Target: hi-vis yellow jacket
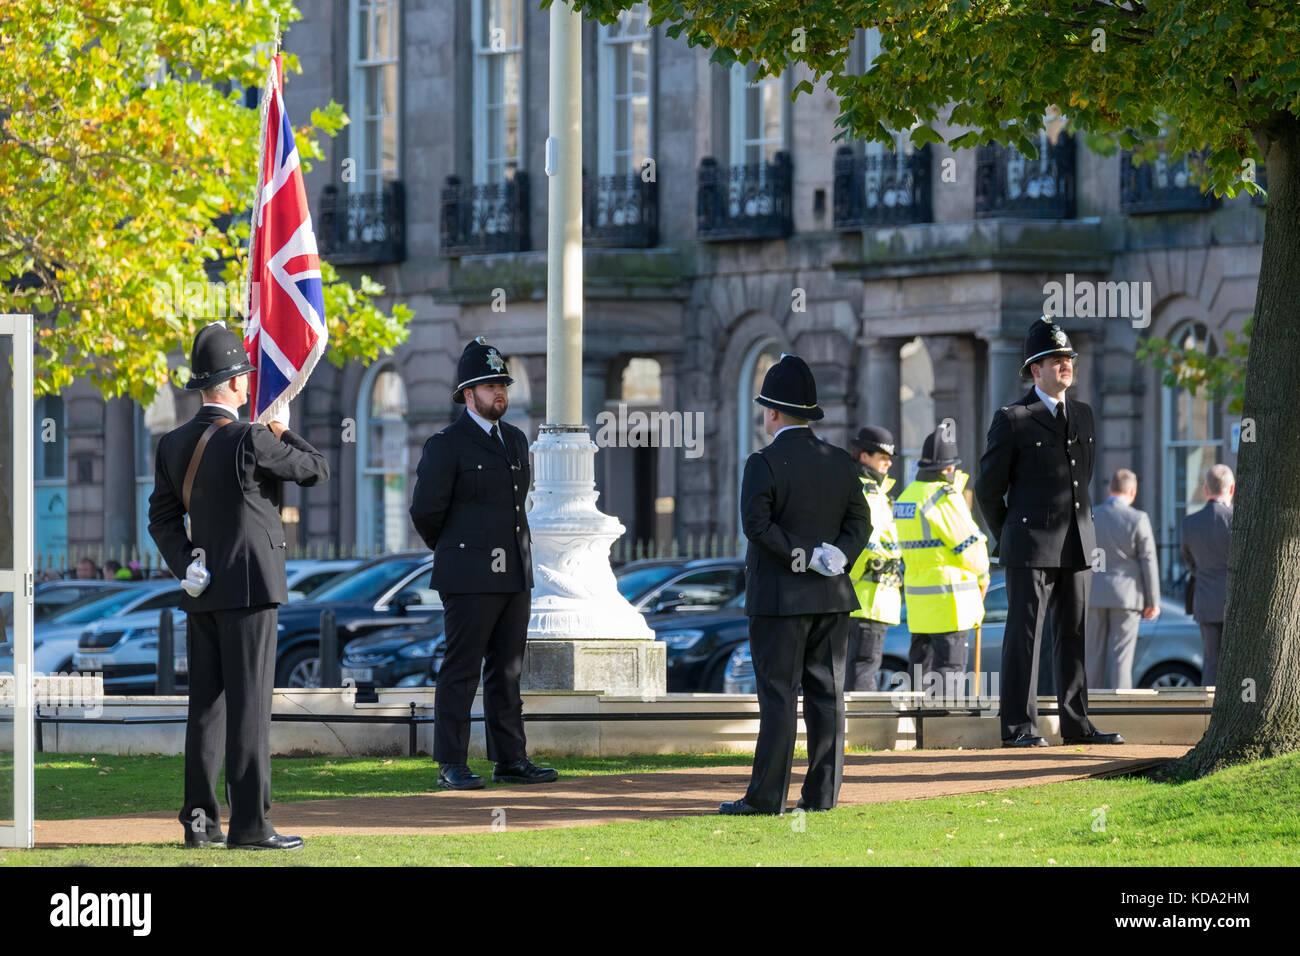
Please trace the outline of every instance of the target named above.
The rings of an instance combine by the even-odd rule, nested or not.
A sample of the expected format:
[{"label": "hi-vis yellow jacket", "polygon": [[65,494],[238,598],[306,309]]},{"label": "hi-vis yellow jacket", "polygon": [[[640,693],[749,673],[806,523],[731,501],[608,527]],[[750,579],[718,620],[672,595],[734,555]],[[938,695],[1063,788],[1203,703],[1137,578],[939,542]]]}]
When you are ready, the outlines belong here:
[{"label": "hi-vis yellow jacket", "polygon": [[886,477],[879,484],[872,477],[862,477],[863,492],[867,500],[871,518],[872,533],[867,545],[849,572],[860,604],[859,610],[851,612],[851,616],[891,624],[899,623],[901,614],[902,562],[897,533],[893,521],[892,503],[886,494],[894,484],[893,478]]},{"label": "hi-vis yellow jacket", "polygon": [[979,530],[961,493],[969,475],[957,470],[951,484],[944,480],[912,482],[895,503],[893,514],[905,566],[904,583],[909,631],[913,633],[944,633],[967,630],[982,621],[984,612],[981,590],[988,580],[989,562],[985,536]]}]

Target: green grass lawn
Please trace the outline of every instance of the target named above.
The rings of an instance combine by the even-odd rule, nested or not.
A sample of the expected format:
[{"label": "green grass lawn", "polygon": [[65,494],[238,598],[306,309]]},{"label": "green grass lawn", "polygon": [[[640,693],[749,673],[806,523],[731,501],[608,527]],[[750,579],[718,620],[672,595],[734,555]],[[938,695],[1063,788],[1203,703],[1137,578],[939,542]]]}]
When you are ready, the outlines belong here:
[{"label": "green grass lawn", "polygon": [[[536,831],[510,831],[461,836],[316,837],[302,851],[289,854],[236,853],[222,850],[186,851],[167,844],[0,852],[4,865],[766,865],[965,865],[1106,866],[1295,865],[1300,859],[1300,754],[1228,769],[1203,780],[1174,784],[1141,779],[1086,780],[992,793],[842,808],[826,813],[770,818],[697,817]],[[276,799],[426,792],[433,781],[429,760],[276,760]],[[59,778],[69,807],[103,805],[80,794],[87,787],[118,787],[115,810],[123,811],[122,795],[136,794],[130,809],[173,808],[176,799],[158,784],[159,771],[176,772],[175,758],[76,758],[76,766],[60,767],[72,757],[38,763],[38,786]],[[571,773],[628,772],[683,766],[730,765],[747,762],[744,755],[553,760]],[[48,797],[38,817],[52,818]]]}]

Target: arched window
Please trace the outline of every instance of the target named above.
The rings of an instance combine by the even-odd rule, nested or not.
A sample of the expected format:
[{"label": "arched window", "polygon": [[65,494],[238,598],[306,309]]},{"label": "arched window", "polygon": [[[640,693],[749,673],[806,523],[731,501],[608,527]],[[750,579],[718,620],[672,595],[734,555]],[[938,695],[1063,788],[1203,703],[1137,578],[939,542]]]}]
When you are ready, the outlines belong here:
[{"label": "arched window", "polygon": [[628,404],[649,405],[657,406],[661,404],[661,366],[657,360],[646,358],[631,358],[622,373],[621,399]]},{"label": "arched window", "polygon": [[781,346],[771,339],[754,344],[742,365],[738,396],[738,451],[736,481],[739,489],[746,460],[754,452],[768,445],[771,440],[763,428],[763,407],[753,401],[759,395],[766,372],[780,360]]},{"label": "arched window", "polygon": [[[1203,487],[1205,471],[1221,459],[1223,444],[1220,403],[1206,398],[1203,392],[1194,397],[1184,386],[1162,386],[1161,418],[1162,481],[1160,541],[1160,563],[1167,581],[1176,581],[1184,571],[1181,558],[1182,522],[1186,515],[1199,509],[1205,501]],[[1217,354],[1217,348],[1204,324],[1189,320],[1179,325],[1168,339],[1179,349],[1198,349],[1212,357]]]},{"label": "arched window", "polygon": [[898,472],[904,485],[913,479],[916,460],[920,457],[924,440],[937,426],[933,396],[934,388],[934,374],[932,360],[923,339],[918,337],[903,345],[900,351],[901,361],[900,377],[901,443],[901,466]]},{"label": "arched window", "polygon": [[371,367],[363,381],[358,400],[357,430],[359,441],[358,454],[357,547],[364,554],[377,554],[401,550],[407,546],[409,519],[408,514],[407,475],[409,458],[407,416],[408,407],[407,392],[401,375],[391,363]]}]

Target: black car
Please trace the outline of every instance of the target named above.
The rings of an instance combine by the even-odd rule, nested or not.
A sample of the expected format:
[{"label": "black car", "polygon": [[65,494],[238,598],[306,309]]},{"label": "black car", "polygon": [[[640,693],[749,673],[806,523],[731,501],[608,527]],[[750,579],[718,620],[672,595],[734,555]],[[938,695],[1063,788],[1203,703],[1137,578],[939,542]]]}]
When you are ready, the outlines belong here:
[{"label": "black car", "polygon": [[349,642],[344,649],[342,664],[342,679],[359,685],[370,684],[377,687],[428,686],[434,684],[445,650],[445,638],[442,613],[436,612],[423,619],[386,628]]},{"label": "black car", "polygon": [[736,648],[748,643],[748,620],[744,610],[744,590],[721,606],[693,612],[671,611],[651,616],[646,620],[658,639],[667,645],[667,691],[672,692],[722,692],[727,663]]},{"label": "black car", "polygon": [[618,571],[616,578],[619,592],[643,614],[652,615],[668,611],[685,611],[722,606],[744,591],[744,560],[740,558],[711,558],[707,559],[648,559],[627,564]]},{"label": "black car", "polygon": [[357,638],[405,621],[429,621],[431,615],[441,615],[442,607],[438,594],[428,586],[434,557],[428,552],[403,552],[374,559],[330,581],[298,602],[280,607],[275,686],[280,687],[319,687],[319,665],[320,614],[327,610],[334,611],[340,650]]}]

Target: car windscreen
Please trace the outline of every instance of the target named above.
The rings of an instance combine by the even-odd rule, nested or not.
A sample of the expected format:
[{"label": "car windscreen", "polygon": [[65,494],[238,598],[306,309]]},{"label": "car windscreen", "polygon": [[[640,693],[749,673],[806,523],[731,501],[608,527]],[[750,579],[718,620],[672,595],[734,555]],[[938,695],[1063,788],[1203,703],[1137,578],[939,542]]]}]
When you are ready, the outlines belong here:
[{"label": "car windscreen", "polygon": [[78,603],[76,607],[63,611],[55,617],[47,620],[60,626],[89,623],[114,614],[128,603],[140,596],[140,590],[133,588],[125,588],[120,591],[115,591],[106,596],[101,594],[93,595],[90,600]]},{"label": "car windscreen", "polygon": [[420,564],[422,559],[412,558],[382,562],[361,568],[340,578],[330,581],[305,596],[304,602],[343,601],[368,601],[373,600],[408,574]]},{"label": "car windscreen", "polygon": [[680,571],[680,565],[660,565],[631,570],[619,575],[617,579],[617,587],[621,595],[625,598],[630,599],[661,583]]}]

